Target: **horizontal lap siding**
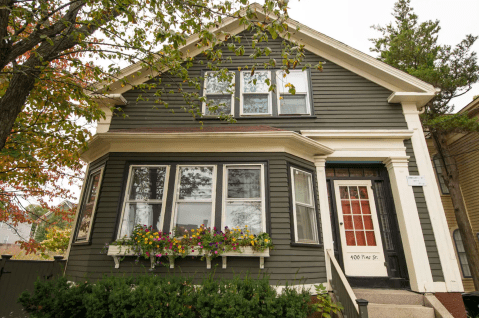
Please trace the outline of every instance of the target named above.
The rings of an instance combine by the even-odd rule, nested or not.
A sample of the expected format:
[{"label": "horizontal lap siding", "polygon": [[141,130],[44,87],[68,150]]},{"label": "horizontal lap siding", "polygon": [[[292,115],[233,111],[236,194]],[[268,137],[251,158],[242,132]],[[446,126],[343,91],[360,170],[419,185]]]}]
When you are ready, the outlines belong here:
[{"label": "horizontal lap siding", "polygon": [[[230,153],[214,154],[196,153],[182,154],[122,153],[111,153],[104,174],[95,220],[92,231],[92,246],[72,246],[69,258],[66,274],[74,280],[99,278],[103,275],[116,275],[150,273],[173,273],[194,276],[199,279],[215,270],[217,277],[232,278],[235,274],[244,275],[248,272],[254,277],[266,273],[270,275],[271,283],[283,285],[287,280],[290,284],[303,278],[302,283],[314,284],[326,282],[324,253],[322,248],[291,247],[289,188],[287,182],[287,162],[314,171],[314,165],[304,160],[282,153],[256,154],[240,154]],[[269,179],[269,194],[265,200],[269,200],[270,222],[270,234],[275,245],[275,249],[270,252],[271,257],[265,259],[265,270],[259,270],[259,258],[228,257],[226,270],[221,268],[221,258],[212,261],[212,270],[206,270],[206,262],[190,257],[175,260],[175,270],[160,266],[152,271],[149,270],[149,261],[143,261],[139,264],[134,263],[133,257],[129,257],[122,261],[119,269],[115,269],[112,257],[107,256],[100,253],[105,243],[110,243],[113,238],[117,221],[118,207],[122,195],[123,175],[128,161],[155,162],[251,162],[258,161],[267,162]]]},{"label": "horizontal lap siding", "polygon": [[[392,92],[354,73],[310,52],[306,51],[304,62],[314,65],[321,61],[325,62],[322,73],[315,69],[311,70],[312,92],[315,118],[290,119],[286,118],[272,118],[238,119],[237,124],[244,126],[261,124],[296,131],[303,129],[406,129],[407,127],[400,105],[387,103],[387,98]],[[146,127],[195,127],[200,124],[188,113],[180,108],[186,104],[180,94],[165,94],[162,100],[169,103],[168,109],[155,103],[154,91],[144,92],[133,89],[123,94],[129,104],[123,108],[127,117],[119,116],[114,116],[111,123],[110,129],[122,129]],[[281,63],[281,40],[272,40],[266,45],[273,50],[270,57],[254,60],[247,57],[252,53],[252,49],[246,47],[245,56],[241,57],[236,56],[225,48],[223,53],[224,59],[231,57],[232,62],[226,62],[222,65],[232,70],[256,63],[266,62],[272,56],[277,62]],[[191,77],[201,76],[201,70],[207,67],[204,65],[197,64],[189,69]],[[175,80],[165,75],[162,79],[162,85],[172,84],[172,90],[176,90]],[[217,120],[204,119],[205,126],[230,125]],[[140,94],[149,101],[136,101]],[[197,61],[201,60],[206,61],[203,56],[198,56]],[[194,88],[187,88],[187,92],[194,92]],[[158,105],[158,109],[153,108]]]},{"label": "horizontal lap siding", "polygon": [[[434,282],[444,282],[444,277],[436,243],[428,209],[422,187],[412,187],[414,194],[420,220],[422,230],[426,246],[427,253],[431,269]],[[406,139],[405,143],[406,149],[406,154],[410,156],[409,163],[409,171],[410,175],[419,175],[415,157],[411,141]]]}]

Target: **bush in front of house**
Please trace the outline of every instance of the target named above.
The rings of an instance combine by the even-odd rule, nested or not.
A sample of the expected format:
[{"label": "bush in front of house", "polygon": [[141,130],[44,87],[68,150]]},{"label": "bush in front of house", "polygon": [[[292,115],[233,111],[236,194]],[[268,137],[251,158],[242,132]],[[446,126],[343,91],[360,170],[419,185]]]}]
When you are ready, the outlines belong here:
[{"label": "bush in front of house", "polygon": [[246,318],[253,317],[280,317],[297,318],[306,317],[311,313],[310,298],[309,292],[305,290],[298,291],[290,287],[286,287],[281,294],[277,293],[274,286],[270,286],[268,276],[256,279],[248,277],[229,279],[218,279],[211,275],[205,278],[196,286],[191,277],[145,275],[133,277],[106,277],[94,283],[84,282],[77,284],[70,284],[65,277],[50,281],[37,280],[33,294],[25,292],[20,296],[19,300],[30,317],[148,317],[180,317],[190,318],[199,317],[203,318],[216,317]]}]

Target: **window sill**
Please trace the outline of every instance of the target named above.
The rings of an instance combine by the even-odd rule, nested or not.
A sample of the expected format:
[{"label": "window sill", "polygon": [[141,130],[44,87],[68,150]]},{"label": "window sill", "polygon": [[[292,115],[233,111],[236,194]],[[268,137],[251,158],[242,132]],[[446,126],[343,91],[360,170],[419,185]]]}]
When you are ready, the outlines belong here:
[{"label": "window sill", "polygon": [[[234,119],[239,120],[251,120],[272,119],[317,119],[317,116],[312,116],[308,115],[300,116],[296,115],[292,116],[283,115],[277,116],[268,115],[254,116],[248,116],[250,115],[246,116],[234,117]],[[210,116],[206,116],[208,117],[196,117],[195,120],[200,121],[213,121],[213,120],[217,121],[221,120],[219,118]]]},{"label": "window sill", "polygon": [[80,246],[91,245],[91,242],[89,241],[81,241],[77,242],[73,242],[72,245],[73,246]]},{"label": "window sill", "polygon": [[[260,269],[264,269],[264,257],[270,257],[270,250],[268,249],[262,252],[254,251],[252,247],[240,247],[241,252],[237,252],[233,251],[221,254],[222,262],[222,267],[223,269],[227,268],[227,257],[260,257]],[[129,251],[127,246],[120,247],[111,245],[108,249],[107,255],[112,256],[115,263],[115,268],[119,268],[120,264],[120,257],[127,256],[137,256],[133,251]],[[200,255],[198,251],[191,252],[186,256],[193,256],[191,257],[199,256],[201,257],[205,255],[203,254]],[[211,258],[206,257],[207,269],[211,269]],[[170,257],[170,268],[174,268],[174,257]],[[154,258],[150,258],[151,268],[155,268],[154,262]]]},{"label": "window sill", "polygon": [[295,247],[302,247],[317,248],[321,248],[324,246],[321,244],[315,244],[299,243],[291,243],[290,246]]}]

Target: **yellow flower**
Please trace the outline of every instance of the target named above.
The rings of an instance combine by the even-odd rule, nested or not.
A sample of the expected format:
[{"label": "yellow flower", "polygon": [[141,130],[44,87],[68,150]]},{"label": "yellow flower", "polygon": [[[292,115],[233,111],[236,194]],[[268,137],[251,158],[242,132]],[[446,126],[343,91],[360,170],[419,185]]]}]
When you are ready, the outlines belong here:
[{"label": "yellow flower", "polygon": [[193,238],[196,238],[196,235],[192,235]]},{"label": "yellow flower", "polygon": [[182,237],[186,238],[188,236],[185,235]]},{"label": "yellow flower", "polygon": [[159,245],[155,246],[158,248],[159,248]]},{"label": "yellow flower", "polygon": [[192,232],[195,232],[195,229],[191,229]]},{"label": "yellow flower", "polygon": [[153,242],[149,242],[150,246],[152,243]]},{"label": "yellow flower", "polygon": [[237,241],[236,240],[236,238],[233,238],[233,242]]},{"label": "yellow flower", "polygon": [[245,229],[246,228],[249,226],[245,225]]},{"label": "yellow flower", "polygon": [[254,239],[254,236],[252,235],[249,236],[250,239]]},{"label": "yellow flower", "polygon": [[251,243],[254,247],[255,242],[256,241],[251,241]]},{"label": "yellow flower", "polygon": [[267,239],[265,239],[265,242],[268,243],[270,241]]}]

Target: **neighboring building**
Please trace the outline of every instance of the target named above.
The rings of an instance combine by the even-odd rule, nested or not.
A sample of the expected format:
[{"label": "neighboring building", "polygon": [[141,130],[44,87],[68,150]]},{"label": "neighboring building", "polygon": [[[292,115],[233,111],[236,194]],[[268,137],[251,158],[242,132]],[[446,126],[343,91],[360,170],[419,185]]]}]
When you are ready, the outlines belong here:
[{"label": "neighboring building", "polygon": [[[454,155],[460,175],[460,186],[472,229],[476,236],[476,240],[479,239],[479,188],[477,181],[479,177],[479,132],[475,132],[464,134],[452,134],[447,141],[451,148],[451,155]],[[447,186],[442,176],[444,169],[437,157],[436,151],[432,140],[428,139],[428,143],[429,151],[435,167],[438,182],[441,192],[441,197],[450,231],[450,235],[454,242],[456,256],[460,265],[465,291],[473,291],[475,290],[460,234],[459,233],[454,212],[452,203]],[[469,117],[479,118],[479,97],[462,109],[459,113],[468,114]]]},{"label": "neighboring building", "polygon": [[28,241],[30,237],[30,233],[32,224],[20,223],[14,228],[8,224],[4,223],[5,222],[0,222],[0,245],[5,245],[3,246],[5,249],[7,244],[11,245],[18,241]]},{"label": "neighboring building", "polygon": [[[109,98],[100,99],[107,114],[81,157],[88,163],[87,176],[67,257],[66,276],[75,281],[115,274],[145,273],[144,266],[135,264],[133,256],[120,260],[100,253],[106,244],[130,233],[136,223],[152,225],[159,231],[169,232],[176,227],[191,229],[203,224],[220,227],[248,225],[255,232],[269,232],[275,246],[268,257],[228,257],[226,266],[220,258],[212,261],[217,277],[228,277],[249,271],[253,276],[267,271],[274,285],[297,284],[300,277],[307,286],[323,283],[336,292],[334,281],[344,273],[348,284],[354,287],[406,288],[419,293],[449,293],[447,297],[459,299],[463,288],[453,245],[419,117],[420,109],[436,95],[436,89],[430,85],[290,19],[290,30],[301,28],[292,38],[306,46],[305,63],[325,62],[323,71],[293,71],[285,78],[275,70],[255,70],[256,86],[249,81],[250,72],[237,71],[238,67],[244,65],[246,57],[238,57],[224,49],[223,56],[233,59],[228,69],[235,71],[236,93],[225,96],[219,84],[207,76],[203,93],[208,97],[220,99],[227,105],[224,109],[238,119],[236,124],[226,124],[210,114],[203,118],[204,128],[200,129],[198,120],[181,111],[182,99],[180,94],[163,96],[169,103],[169,109],[156,109],[153,101],[137,101],[142,91],[112,84]],[[175,261],[174,270],[159,266],[151,271],[156,274],[171,272],[196,275],[211,272],[200,259],[187,257]],[[267,42],[272,51],[271,57],[281,62],[281,38]],[[136,83],[149,80],[147,74],[138,75],[141,65],[132,65],[124,74],[135,74]],[[221,26],[235,33],[247,32],[233,19],[229,19]],[[277,92],[269,92],[263,86],[265,77],[279,84]],[[111,116],[108,107],[113,104],[121,107],[127,116]],[[203,75],[206,67],[199,63],[189,70],[193,76]],[[282,80],[296,84],[296,95],[288,95]],[[409,176],[425,177],[426,185],[415,183]],[[191,41],[183,49],[195,53],[195,41]],[[420,317],[435,317],[432,308],[420,307],[428,313]],[[171,84],[173,80],[165,75],[162,84]],[[340,268],[330,260],[330,255],[339,262]],[[204,61],[203,54],[194,57]]]}]

